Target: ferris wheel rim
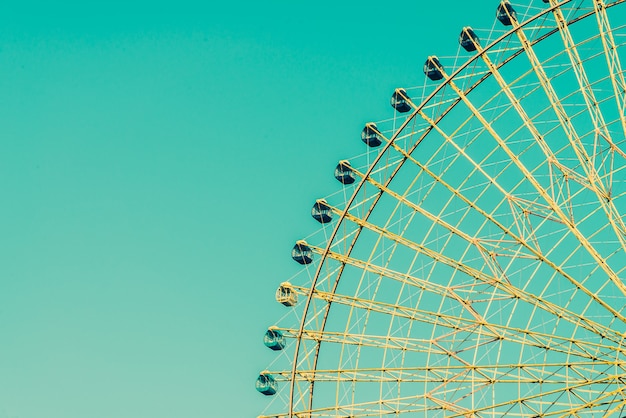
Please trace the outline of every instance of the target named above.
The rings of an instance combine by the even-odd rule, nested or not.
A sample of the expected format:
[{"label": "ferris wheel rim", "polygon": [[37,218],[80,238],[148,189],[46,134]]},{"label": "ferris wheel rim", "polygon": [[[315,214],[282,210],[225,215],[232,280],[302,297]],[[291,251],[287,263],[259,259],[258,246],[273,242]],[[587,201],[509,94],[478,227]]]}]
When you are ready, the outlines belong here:
[{"label": "ferris wheel rim", "polygon": [[[295,350],[290,382],[289,405],[289,417],[294,414],[294,389],[301,338],[315,287],[320,275],[322,266],[327,258],[331,245],[337,234],[341,224],[344,220],[359,191],[367,182],[367,178],[378,164],[384,154],[394,143],[397,137],[416,116],[425,105],[435,98],[438,93],[450,83],[459,73],[493,48],[500,42],[534,21],[560,7],[573,1],[567,0],[557,4],[553,5],[525,20],[519,23],[483,48],[480,52],[473,55],[460,66],[442,83],[437,86],[412,112],[388,140],[375,159],[365,172],[353,192],[351,197],[343,210],[323,252],[307,296],[301,324],[297,334]],[[532,46],[559,32],[558,27],[532,41]],[[524,49],[520,48],[498,64],[498,68],[523,53]],[[568,21],[568,25],[582,20],[592,16],[595,12],[591,11]],[[606,3],[602,2],[604,7],[608,9],[626,2],[626,0],[617,0]],[[487,73],[468,89],[468,92],[477,87],[493,74]],[[461,100],[455,102],[442,112],[437,122],[451,111]],[[389,178],[390,182],[406,161],[404,157]],[[316,353],[314,357],[315,366],[312,370],[316,370],[318,355],[322,340],[317,343]],[[412,152],[428,134],[424,133],[416,142],[414,146],[408,153]],[[329,300],[322,327],[322,333],[325,328],[326,318],[332,302]],[[313,397],[314,380],[311,380],[309,404],[311,404]],[[375,199],[367,213],[366,219],[379,201]],[[358,238],[361,228],[352,241],[351,249]],[[342,277],[341,272],[336,279],[335,287]]]}]

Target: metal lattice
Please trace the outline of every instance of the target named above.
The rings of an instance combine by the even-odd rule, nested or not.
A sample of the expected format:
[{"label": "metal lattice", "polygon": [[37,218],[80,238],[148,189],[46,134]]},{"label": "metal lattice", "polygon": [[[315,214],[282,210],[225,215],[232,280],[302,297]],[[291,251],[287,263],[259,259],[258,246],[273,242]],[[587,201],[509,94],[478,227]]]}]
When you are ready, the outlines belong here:
[{"label": "metal lattice", "polygon": [[472,417],[620,416],[626,413],[626,229],[624,216],[626,205],[626,84],[621,62],[626,44],[626,7],[623,0],[544,1],[529,5],[501,2],[492,32],[464,28],[459,38],[465,62],[454,68],[457,57],[428,57],[424,70],[431,80],[423,86],[396,90],[392,98],[395,110],[392,118],[365,125],[361,139],[370,146],[368,153],[337,165],[342,191],[316,202],[311,213],[322,225],[320,231],[295,245],[293,257],[303,265],[302,272],[280,286],[277,296],[289,312],[266,336],[266,345],[276,351],[276,361],[260,375],[262,393],[273,396],[265,416],[280,417],[357,416],[390,415]]}]

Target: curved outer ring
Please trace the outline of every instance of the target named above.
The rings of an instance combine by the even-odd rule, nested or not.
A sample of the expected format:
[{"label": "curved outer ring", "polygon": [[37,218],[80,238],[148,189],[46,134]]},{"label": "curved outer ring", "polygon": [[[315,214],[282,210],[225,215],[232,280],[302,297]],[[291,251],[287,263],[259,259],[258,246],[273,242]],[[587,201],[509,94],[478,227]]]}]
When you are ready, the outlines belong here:
[{"label": "curved outer ring", "polygon": [[[454,71],[446,82],[440,84],[411,114],[397,130],[372,163],[355,189],[340,217],[329,239],[316,272],[308,294],[300,327],[297,334],[291,374],[289,400],[289,417],[293,417],[295,377],[297,370],[298,359],[301,340],[314,291],[327,255],[344,219],[360,190],[385,153],[392,145],[398,136],[415,117],[422,108],[428,103],[452,80],[463,70],[502,41],[516,32],[520,28],[524,27],[548,13],[572,1],[566,0],[558,4],[550,7],[514,27],[493,41]],[[385,183],[385,187],[390,183],[406,161],[407,157],[403,157],[399,164],[389,176]],[[535,45],[559,31],[558,27],[532,41],[530,45]],[[383,193],[381,190],[371,205],[363,219],[367,220],[374,209]],[[524,49],[520,48],[496,66],[501,67],[522,53]],[[429,127],[406,154],[410,155],[433,128]],[[436,121],[438,122],[462,100],[457,98],[448,108],[443,111]],[[359,227],[346,253],[348,257],[359,237],[362,227]],[[324,330],[332,302],[328,301],[321,326],[321,333]],[[468,93],[476,88],[491,75],[489,71],[467,90]],[[312,409],[314,386],[315,380],[310,382],[308,409]],[[344,265],[341,265],[331,292],[334,293],[341,278]],[[321,339],[317,344],[313,364],[313,370],[316,370],[321,343]],[[596,12],[592,11],[567,22],[569,25],[589,17]],[[616,0],[603,6],[607,9],[625,2],[626,0]]]}]

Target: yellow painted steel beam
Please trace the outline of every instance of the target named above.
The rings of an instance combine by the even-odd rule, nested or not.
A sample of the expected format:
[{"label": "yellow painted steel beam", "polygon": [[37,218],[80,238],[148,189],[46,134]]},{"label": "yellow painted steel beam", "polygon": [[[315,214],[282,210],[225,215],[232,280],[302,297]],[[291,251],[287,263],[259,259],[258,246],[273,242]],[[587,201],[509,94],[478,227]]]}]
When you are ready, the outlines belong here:
[{"label": "yellow painted steel beam", "polygon": [[[617,50],[613,35],[613,31],[608,18],[606,3],[602,0],[593,0],[594,8],[606,59],[609,70],[615,98],[624,135],[626,138],[626,82]],[[625,152],[619,148],[616,144],[612,143],[612,148],[623,157],[626,158]]]},{"label": "yellow painted steel beam", "polygon": [[[500,147],[515,164],[526,179],[536,190],[574,235],[582,245],[599,265],[618,289],[626,296],[626,286],[602,257],[582,234],[578,229],[575,224],[562,210],[519,159],[519,158],[508,146],[490,124],[472,103],[465,94],[441,67],[440,70],[448,84],[456,92],[472,113],[481,123],[496,141]],[[577,286],[582,291],[623,321],[626,322],[626,318],[620,313],[616,311],[605,303],[597,298],[597,296],[583,286],[581,287]],[[575,286],[576,282],[572,282]]]},{"label": "yellow painted steel beam", "polygon": [[[613,354],[617,353],[626,354],[626,349],[617,344],[605,344],[583,341],[571,337],[556,335],[490,322],[490,329],[478,331],[484,324],[472,319],[461,317],[405,306],[343,295],[316,291],[315,296],[323,300],[365,310],[389,315],[435,326],[439,326],[450,329],[452,333],[457,332],[467,332],[469,328],[475,330],[482,341],[486,338],[491,342],[500,340],[518,343],[544,350],[574,355],[582,358],[595,359],[607,353]],[[367,336],[367,344],[356,334],[350,334],[349,344],[368,345],[391,349],[421,352],[428,349],[429,345],[434,339],[411,339],[388,336],[382,336],[378,338]],[[305,330],[304,334],[317,341],[331,341],[338,342],[336,333],[326,337],[324,332],[313,330]],[[294,331],[285,329],[285,336],[295,337]],[[493,330],[500,331],[495,334]]]},{"label": "yellow painted steel beam", "polygon": [[[290,395],[289,405],[290,404],[289,408],[290,408],[289,416],[297,416],[301,414],[294,412],[294,403],[293,398],[294,392],[292,386],[291,390]],[[294,371],[297,366],[298,351],[296,348],[294,359]],[[408,124],[414,116],[413,114],[406,120],[401,129]],[[469,64],[469,60],[468,63],[464,65],[457,70],[457,73]],[[335,231],[330,238],[331,243],[336,233]],[[314,280],[316,280],[319,275],[319,272],[316,272]],[[305,308],[305,313],[308,312],[308,308]],[[357,195],[354,195],[351,201],[352,202],[355,196]],[[372,167],[376,165],[376,160]],[[347,208],[351,205],[348,203]],[[494,41],[495,45],[498,41]],[[309,402],[313,400],[309,399]],[[620,2],[619,0],[616,4]],[[308,300],[307,303],[308,305]]]},{"label": "yellow painted steel beam", "polygon": [[[521,26],[517,32],[544,88],[553,106],[557,111],[561,124],[568,135],[578,156],[581,166],[585,171],[600,204],[603,208],[609,222],[624,251],[626,251],[626,227],[612,200],[611,192],[612,186],[612,178],[609,178],[608,184],[604,184],[595,167],[596,154],[588,155],[572,123],[571,118],[567,114],[541,64],[525,36]],[[599,135],[608,142],[614,152],[618,150],[612,139],[590,83],[575,43],[570,32],[569,27],[560,7],[554,7],[553,13],[574,73],[594,127],[595,136],[594,142]],[[558,3],[554,0],[550,0],[553,7]],[[594,6],[598,11],[598,3],[594,0]],[[598,144],[594,143],[594,151],[598,148]],[[611,73],[612,80],[615,77]],[[605,41],[603,37],[603,45]]]},{"label": "yellow painted steel beam", "polygon": [[[494,286],[500,290],[533,306],[536,306],[556,317],[560,318],[594,333],[604,336],[617,344],[621,341],[620,334],[609,328],[579,314],[569,311],[562,307],[519,289],[499,281],[493,277],[443,256],[437,256],[438,260],[452,267],[457,267],[467,275],[490,285]],[[345,256],[341,254],[333,252],[327,252],[327,256],[331,258],[368,272],[401,282],[409,281],[424,286],[433,284],[409,275],[378,266],[372,263]],[[314,246],[310,246],[315,253],[320,253],[324,250]],[[618,337],[614,341],[611,336]]]},{"label": "yellow painted steel beam", "polygon": [[[567,273],[559,266],[549,260],[544,255],[522,238],[496,220],[464,196],[457,190],[408,154],[406,157],[419,167],[434,179],[474,209],[478,210],[481,215],[495,224],[509,237],[521,245],[530,253],[538,259],[545,263],[569,281],[593,300],[613,315],[623,320],[626,319],[617,311],[590,291],[580,282]],[[353,168],[354,173],[363,178],[384,192],[403,202],[409,207],[427,217],[431,220],[463,238],[484,251],[488,251],[481,245],[479,240],[463,233],[427,211],[369,177],[365,178],[364,174]],[[418,245],[400,237],[400,242],[391,236],[389,232],[381,231],[380,227],[370,224],[346,212],[338,211],[344,217],[390,238],[426,255],[436,261],[440,261],[440,254],[427,249],[422,245]],[[484,174],[491,184],[500,188],[503,195],[510,199],[509,194],[491,177],[483,170]],[[436,125],[434,126],[447,141],[453,143],[455,142]],[[505,283],[502,277],[494,275],[491,283]],[[448,263],[444,264],[454,267],[458,262],[446,259]],[[467,159],[479,169],[478,165],[468,155]],[[458,152],[465,153],[458,145],[454,145]],[[404,152],[400,148],[398,152]],[[514,292],[512,296],[518,296]],[[473,274],[463,271],[467,274]]]},{"label": "yellow painted steel beam", "polygon": [[[349,368],[306,370],[299,370],[297,376],[299,380],[310,381],[314,379],[321,382],[334,382],[338,380],[344,382],[376,382],[391,383],[395,382],[418,383],[438,383],[453,384],[477,383],[481,385],[507,384],[514,384],[519,383],[532,384],[560,385],[567,389],[573,385],[584,385],[577,390],[581,391],[592,382],[596,384],[614,384],[619,380],[617,376],[596,371],[593,367],[605,365],[612,366],[611,362],[573,363],[566,362],[549,364],[516,364],[476,366],[457,365],[422,367],[405,367],[399,368],[389,367],[353,369]],[[572,378],[565,373],[562,369],[574,369],[579,367],[586,373],[586,377]],[[269,371],[277,381],[286,381],[291,377],[287,371]],[[589,407],[590,403],[578,406],[571,411],[579,410]],[[469,373],[476,371],[480,372],[481,378],[476,378]],[[594,401],[605,399],[604,395]],[[592,378],[594,374],[599,375]]]}]

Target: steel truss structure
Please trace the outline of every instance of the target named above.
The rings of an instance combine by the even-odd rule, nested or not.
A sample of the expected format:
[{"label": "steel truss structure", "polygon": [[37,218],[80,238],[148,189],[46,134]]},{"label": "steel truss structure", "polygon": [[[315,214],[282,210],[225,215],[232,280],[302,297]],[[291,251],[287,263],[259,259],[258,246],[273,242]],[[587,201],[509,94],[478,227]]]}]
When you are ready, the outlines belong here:
[{"label": "steel truss structure", "polygon": [[337,166],[342,190],[316,203],[312,212],[323,228],[294,246],[293,258],[303,265],[301,272],[282,284],[276,296],[289,313],[266,333],[265,344],[277,352],[275,362],[258,377],[257,390],[272,396],[265,417],[351,417],[392,415],[464,417],[593,417],[626,415],[626,138],[626,83],[621,59],[626,45],[626,0],[545,0],[531,4],[501,3],[492,40],[483,44],[472,28],[464,28],[459,38],[466,41],[463,63],[454,69],[458,57],[429,57],[424,69],[430,79],[424,86],[395,90],[393,117],[366,125],[362,133],[369,152]]}]

